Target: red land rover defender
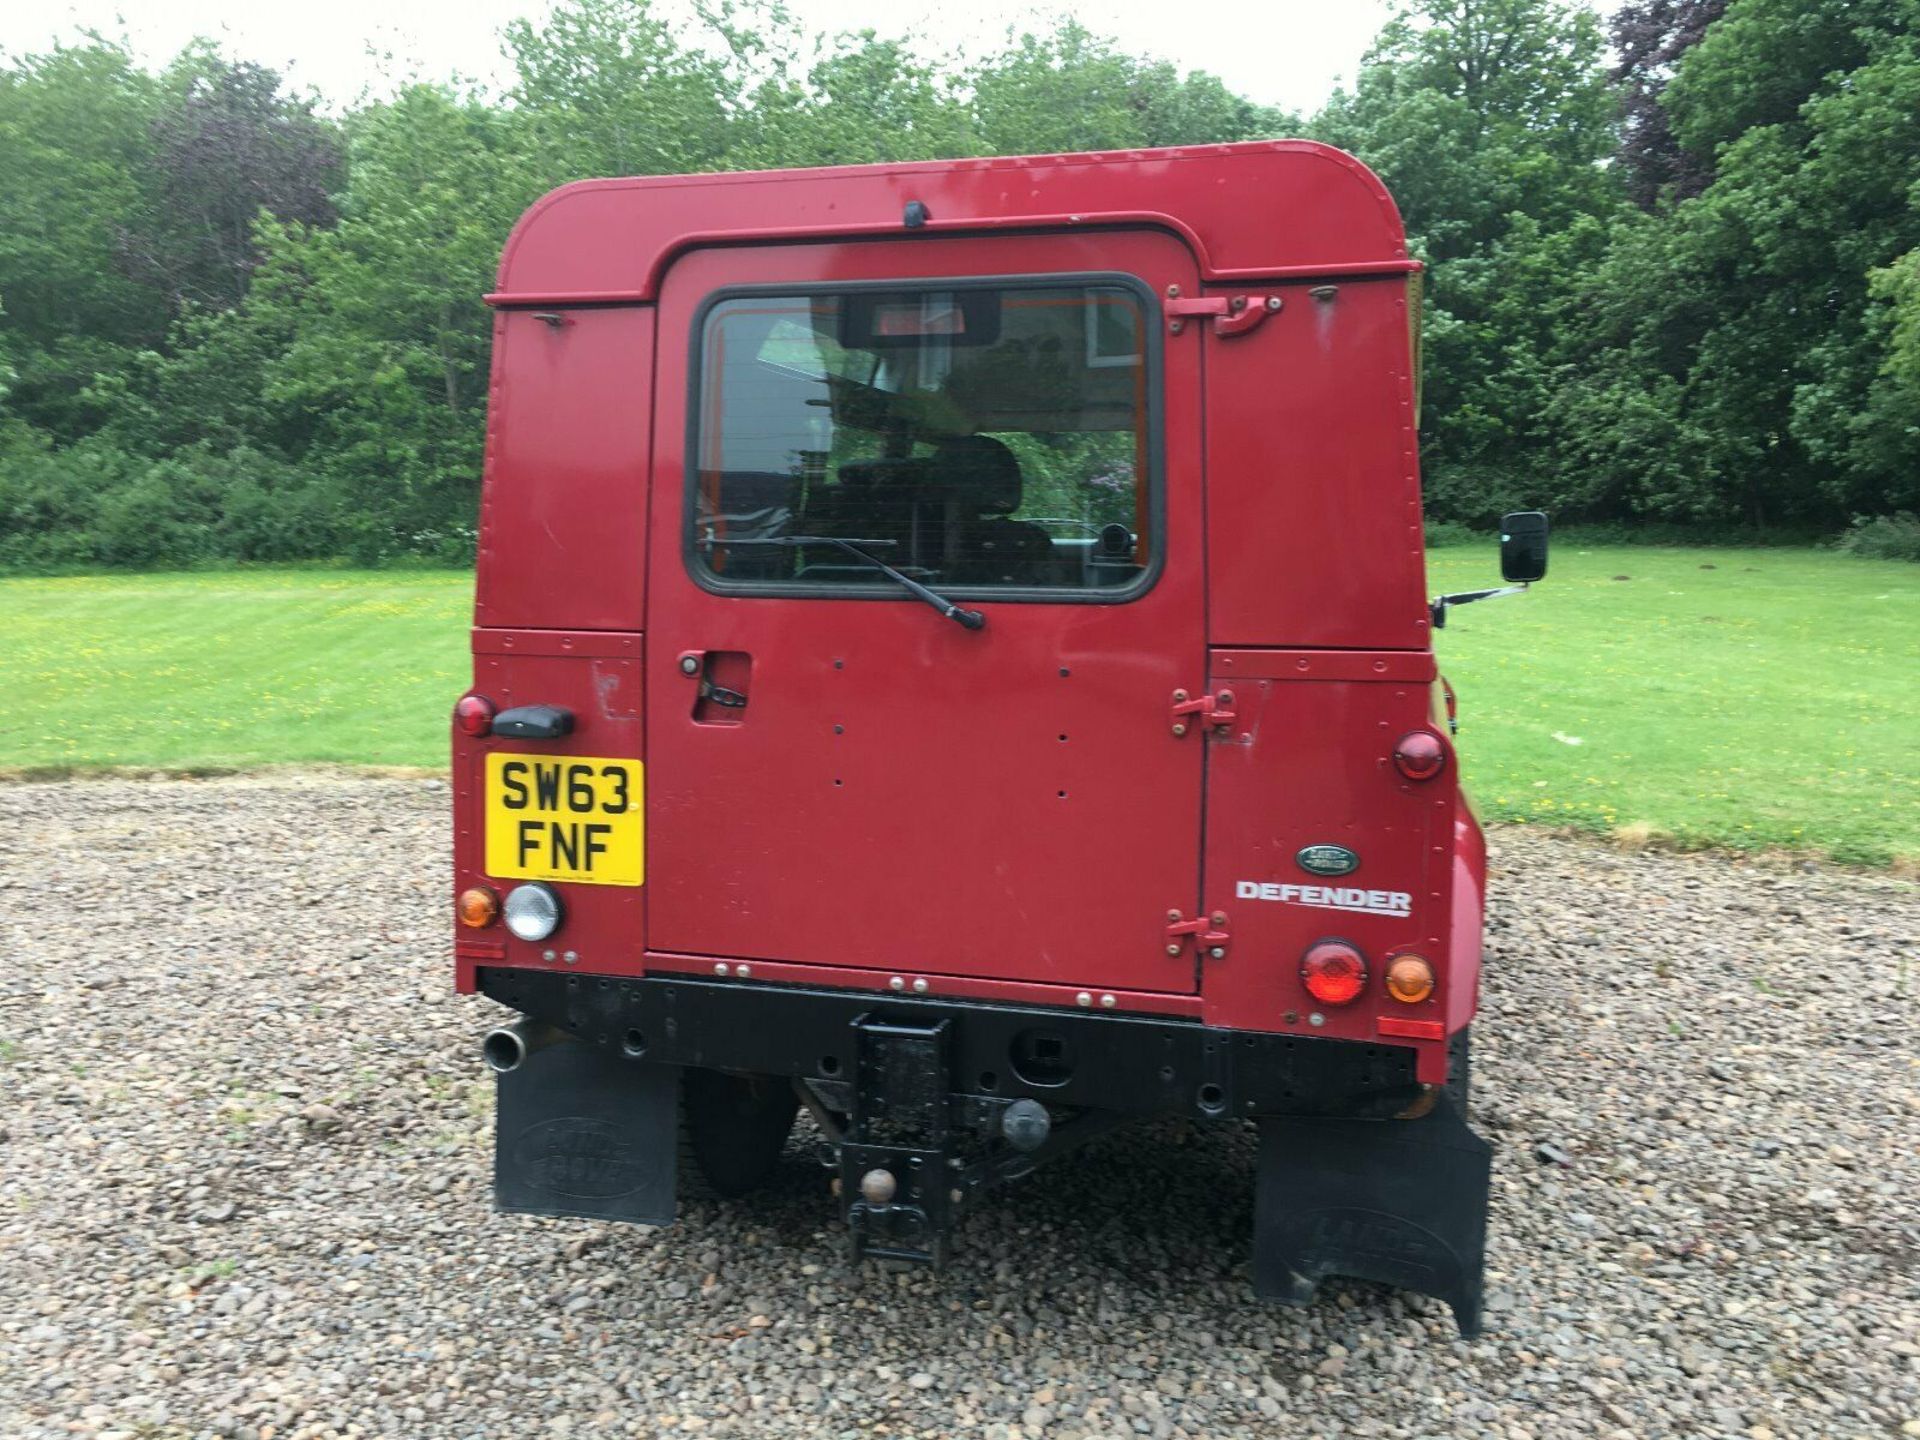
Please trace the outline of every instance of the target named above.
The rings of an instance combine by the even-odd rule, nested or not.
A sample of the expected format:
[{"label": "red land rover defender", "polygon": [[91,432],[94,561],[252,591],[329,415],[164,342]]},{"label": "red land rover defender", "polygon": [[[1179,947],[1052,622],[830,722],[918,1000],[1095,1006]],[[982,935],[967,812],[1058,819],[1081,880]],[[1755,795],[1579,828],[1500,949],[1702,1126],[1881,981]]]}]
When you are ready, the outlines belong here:
[{"label": "red land rover defender", "polygon": [[[471,687],[454,722],[458,982],[521,1013],[484,1042],[500,1081],[495,1193],[501,1209],[666,1223],[689,1186],[733,1196],[767,1179],[802,1106],[826,1140],[853,1254],[940,1261],[956,1222],[997,1186],[1131,1117],[1174,1114],[1259,1127],[1253,1288],[1298,1303],[1335,1272],[1442,1296],[1469,1333],[1479,1314],[1489,1152],[1463,1119],[1481,945],[1484,845],[1459,784],[1430,642],[1449,600],[1425,597],[1416,433],[1418,279],[1392,199],[1362,164],[1324,145],[1287,141],[1173,150],[584,182],[549,194],[517,226],[499,269]],[[1544,572],[1544,517],[1511,516],[1502,554],[1510,581]]]}]

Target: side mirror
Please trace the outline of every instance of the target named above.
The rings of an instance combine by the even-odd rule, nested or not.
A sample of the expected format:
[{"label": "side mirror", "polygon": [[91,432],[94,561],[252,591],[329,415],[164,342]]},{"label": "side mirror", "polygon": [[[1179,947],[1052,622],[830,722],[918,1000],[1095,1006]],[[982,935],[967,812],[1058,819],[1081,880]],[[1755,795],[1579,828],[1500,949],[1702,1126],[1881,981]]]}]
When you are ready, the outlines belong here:
[{"label": "side mirror", "polygon": [[1509,583],[1526,584],[1542,579],[1548,571],[1549,516],[1539,511],[1521,511],[1507,513],[1501,520],[1500,560],[1503,579]]}]

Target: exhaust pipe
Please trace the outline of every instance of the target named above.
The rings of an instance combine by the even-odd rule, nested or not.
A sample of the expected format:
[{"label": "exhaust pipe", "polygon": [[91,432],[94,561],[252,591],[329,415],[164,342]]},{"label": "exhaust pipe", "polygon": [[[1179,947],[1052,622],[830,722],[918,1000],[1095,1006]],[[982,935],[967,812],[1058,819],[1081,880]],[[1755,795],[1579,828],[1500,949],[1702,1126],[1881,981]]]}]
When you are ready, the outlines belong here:
[{"label": "exhaust pipe", "polygon": [[482,1055],[487,1067],[499,1074],[508,1074],[519,1068],[532,1053],[564,1038],[564,1032],[553,1026],[524,1015],[516,1021],[494,1028],[485,1035],[482,1045]]}]

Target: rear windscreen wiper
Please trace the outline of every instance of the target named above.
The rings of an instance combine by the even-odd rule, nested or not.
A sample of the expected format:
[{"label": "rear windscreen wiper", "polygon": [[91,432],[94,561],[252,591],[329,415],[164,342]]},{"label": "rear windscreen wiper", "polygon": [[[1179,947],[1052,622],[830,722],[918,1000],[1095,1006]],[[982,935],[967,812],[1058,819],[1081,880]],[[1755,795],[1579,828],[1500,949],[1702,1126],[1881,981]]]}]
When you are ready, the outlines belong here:
[{"label": "rear windscreen wiper", "polygon": [[981,630],[987,619],[981,611],[963,608],[864,550],[862,546],[892,546],[895,541],[863,538],[856,540],[835,536],[806,535],[743,539],[715,539],[710,543],[735,546],[746,545],[774,545],[790,547],[810,544],[835,546],[894,582],[916,598],[931,606],[945,617],[970,630]]}]

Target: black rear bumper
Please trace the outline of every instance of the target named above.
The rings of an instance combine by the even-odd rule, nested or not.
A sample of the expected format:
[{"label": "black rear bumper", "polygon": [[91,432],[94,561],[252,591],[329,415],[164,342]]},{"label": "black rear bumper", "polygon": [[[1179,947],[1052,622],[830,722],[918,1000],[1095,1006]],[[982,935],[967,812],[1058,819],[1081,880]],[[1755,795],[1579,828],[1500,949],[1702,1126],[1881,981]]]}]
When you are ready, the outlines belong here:
[{"label": "black rear bumper", "polygon": [[[1448,1097],[1418,1085],[1413,1051],[1402,1047],[1218,1029],[1187,1021],[674,977],[630,979],[491,968],[478,972],[482,992],[569,1036],[501,1075],[495,1197],[502,1209],[663,1223],[675,1215],[675,1128],[684,1069],[786,1077],[807,1097],[828,1139],[853,1255],[943,1262],[954,1222],[989,1192],[1133,1114],[1253,1119],[1261,1131],[1252,1273],[1257,1294],[1298,1304],[1310,1301],[1321,1278],[1336,1274],[1375,1279],[1445,1299],[1469,1335],[1478,1327],[1490,1153]],[[1022,1112],[1040,1135],[1021,1145],[1011,1120]]]},{"label": "black rear bumper", "polygon": [[519,969],[481,968],[478,988],[492,998],[609,1051],[650,1062],[844,1083],[854,1075],[857,1022],[883,1020],[924,1027],[949,1020],[949,1076],[953,1093],[1002,1100],[1021,1098],[1134,1115],[1392,1117],[1423,1098],[1410,1047],[1220,1029],[1178,1019],[906,997],[827,989],[675,977],[626,979]]}]

